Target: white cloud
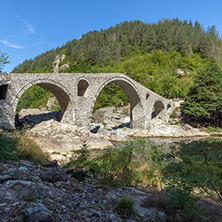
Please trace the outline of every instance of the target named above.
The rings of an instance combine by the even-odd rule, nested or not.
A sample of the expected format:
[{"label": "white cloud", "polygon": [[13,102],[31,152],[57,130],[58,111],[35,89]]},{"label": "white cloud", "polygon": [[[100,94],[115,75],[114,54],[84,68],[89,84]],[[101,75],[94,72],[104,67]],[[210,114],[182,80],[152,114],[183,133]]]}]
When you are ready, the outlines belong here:
[{"label": "white cloud", "polygon": [[23,19],[19,16],[16,17],[27,26],[30,32],[33,32],[31,33],[36,34],[34,27],[30,24],[29,24]]},{"label": "white cloud", "polygon": [[23,46],[15,45],[9,43],[8,41],[4,40],[0,40],[1,43],[7,46],[14,48],[19,49],[23,48]]}]

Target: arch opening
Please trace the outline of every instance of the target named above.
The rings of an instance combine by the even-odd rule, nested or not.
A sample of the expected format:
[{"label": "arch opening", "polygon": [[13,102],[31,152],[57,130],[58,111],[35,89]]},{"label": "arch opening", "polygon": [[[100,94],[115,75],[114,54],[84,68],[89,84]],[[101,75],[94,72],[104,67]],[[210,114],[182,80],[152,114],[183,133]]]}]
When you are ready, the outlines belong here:
[{"label": "arch opening", "polygon": [[157,117],[162,118],[162,115],[160,114],[162,114],[164,110],[164,106],[162,102],[160,101],[156,101],[154,105],[152,110],[151,119],[156,118]]},{"label": "arch opening", "polygon": [[52,119],[59,121],[61,121],[64,114],[69,103],[70,99],[66,92],[60,87],[50,83],[46,83],[38,83],[32,86],[32,83],[29,84],[26,90],[22,89],[18,95],[20,95],[16,107],[15,124],[18,128],[22,128],[26,124],[32,127],[44,121]]},{"label": "arch opening", "polygon": [[8,84],[4,84],[6,85],[1,85],[0,88],[0,100],[5,100],[6,98],[7,91],[8,87]]},{"label": "arch opening", "polygon": [[80,96],[84,96],[89,85],[89,84],[85,79],[84,81],[83,79],[79,81],[78,84],[78,91],[77,95]]},{"label": "arch opening", "polygon": [[150,94],[148,92],[146,95],[146,101],[150,96]]},{"label": "arch opening", "polygon": [[[100,96],[98,96],[104,86],[104,89],[110,86],[108,85],[114,84],[120,87],[130,104],[130,106],[122,107],[120,107],[127,104],[124,104],[124,101],[119,101],[120,103],[119,104],[120,108],[114,107],[112,109],[113,114],[111,115],[114,117],[108,116],[107,117],[107,122],[105,119],[105,125],[110,119],[112,123],[112,118],[116,118],[117,119],[121,116],[120,112],[125,112],[127,116],[128,117],[124,119],[129,121],[123,123],[119,125],[113,124],[114,125],[113,129],[121,128],[123,127],[136,128],[140,128],[144,129],[145,124],[144,119],[144,112],[142,103],[139,94],[136,89],[131,83],[126,80],[120,79],[112,79],[103,84],[99,89],[94,101],[93,104],[92,110],[95,105],[99,106],[98,105],[96,99]],[[104,116],[103,118],[104,113],[100,112],[99,115],[101,118],[100,122],[101,124],[103,120],[104,122]],[[98,112],[100,111],[96,111],[94,114]],[[121,119],[120,122],[122,121]]]}]

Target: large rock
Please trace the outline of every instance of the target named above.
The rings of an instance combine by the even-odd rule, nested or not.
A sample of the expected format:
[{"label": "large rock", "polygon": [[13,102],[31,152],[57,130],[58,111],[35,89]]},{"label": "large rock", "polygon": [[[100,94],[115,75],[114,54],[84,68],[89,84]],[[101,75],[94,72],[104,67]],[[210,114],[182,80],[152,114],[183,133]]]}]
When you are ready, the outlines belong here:
[{"label": "large rock", "polygon": [[38,115],[42,113],[39,109],[22,109],[19,113],[19,117],[22,118],[26,117],[24,116],[33,115]]},{"label": "large rock", "polygon": [[53,97],[49,99],[47,103],[48,110],[50,110],[51,111],[55,105],[57,101],[56,97]]},{"label": "large rock", "polygon": [[87,148],[92,149],[97,149],[97,150],[102,148],[106,148],[112,146],[113,146],[112,143],[105,139],[101,138],[102,139],[90,139],[86,140],[86,142]]},{"label": "large rock", "polygon": [[130,111],[130,105],[129,105],[125,107],[121,107],[117,108],[112,106],[113,107],[108,107],[99,109],[94,112],[93,115],[93,119],[94,123],[101,123],[106,125],[110,125],[111,126],[107,128],[119,127],[120,125],[120,128],[122,124],[125,124],[130,121],[129,115]]},{"label": "large rock", "polygon": [[51,211],[45,206],[41,203],[35,203],[32,202],[28,203],[26,208],[22,211],[22,213],[24,217],[24,221],[27,222],[48,222],[52,221],[52,218],[53,212]]},{"label": "large rock", "polygon": [[27,125],[31,127],[33,127],[38,124],[42,123],[42,122],[50,120],[50,119],[59,120],[60,116],[60,113],[56,111],[44,111],[44,112],[38,109],[23,109],[16,115],[16,119],[15,122],[16,126],[22,126]]},{"label": "large rock", "polygon": [[54,183],[59,181],[63,181],[63,182],[67,181],[68,178],[66,173],[62,168],[58,167],[53,167],[55,168],[50,168],[46,170],[46,171],[42,173],[41,178],[46,181],[48,181]]},{"label": "large rock", "polygon": [[43,167],[50,168],[59,167],[58,162],[55,160],[51,161],[50,161],[44,164],[43,163]]},{"label": "large rock", "polygon": [[49,153],[51,159],[55,159],[61,164],[68,162],[72,156],[73,150],[77,150],[81,149],[82,145],[86,143],[89,149],[103,149],[107,147],[113,145],[109,141],[103,138],[101,134],[96,133],[96,134],[90,132],[90,128],[86,127],[77,128],[77,126],[63,123],[53,120],[48,120],[50,121],[43,122],[37,125],[31,129],[27,134],[34,139],[39,145],[43,151]]},{"label": "large rock", "polygon": [[65,54],[61,54],[63,55],[57,55],[54,61],[53,66],[54,73],[59,73],[60,70],[65,69],[69,67],[69,64],[63,64],[60,68],[59,65],[60,61],[61,61],[65,58]]}]

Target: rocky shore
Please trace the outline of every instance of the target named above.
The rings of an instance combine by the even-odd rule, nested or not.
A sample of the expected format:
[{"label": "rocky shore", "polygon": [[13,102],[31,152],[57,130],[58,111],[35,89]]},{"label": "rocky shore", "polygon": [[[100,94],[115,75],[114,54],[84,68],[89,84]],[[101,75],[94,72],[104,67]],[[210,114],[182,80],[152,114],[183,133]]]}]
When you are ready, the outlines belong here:
[{"label": "rocky shore", "polygon": [[[158,118],[153,118],[151,129],[147,130],[129,129],[129,107],[110,107],[97,110],[94,114],[93,121],[90,127],[85,127],[79,128],[74,125],[65,124],[57,121],[58,116],[58,112],[48,112],[44,113],[39,110],[23,110],[18,117],[18,123],[23,124],[25,123],[30,126],[26,133],[39,144],[42,150],[48,153],[53,161],[47,163],[42,166],[26,161],[0,161],[0,221],[4,222],[8,221],[19,222],[25,221],[33,222],[40,221],[44,222],[51,221],[74,221],[79,222],[108,221],[119,222],[124,221],[128,222],[139,221],[167,221],[167,215],[165,211],[146,205],[146,200],[161,200],[161,193],[152,192],[136,187],[130,187],[114,188],[111,186],[102,186],[98,179],[88,178],[84,181],[77,180],[72,174],[72,169],[61,168],[59,164],[67,163],[72,157],[73,150],[79,150],[85,143],[91,151],[114,145],[110,141],[122,142],[132,137],[144,137],[150,140],[161,140],[168,141],[178,139],[186,140],[196,137],[203,137],[211,135],[187,125],[180,125],[179,113],[167,123]],[[213,202],[203,199],[194,203],[204,210],[203,221],[221,221],[220,209]],[[128,198],[134,202],[134,210],[128,217],[123,219],[121,214],[116,207],[118,203],[124,197]],[[178,221],[182,221],[179,209],[176,215]]]},{"label": "rocky shore", "polygon": [[19,222],[25,221],[32,222],[40,221],[44,222],[51,221],[74,221],[78,222],[85,221],[123,221],[115,208],[116,203],[122,196],[127,196],[135,200],[135,207],[136,213],[131,216],[128,221],[148,221],[157,215],[164,220],[165,214],[156,210],[140,207],[141,200],[151,195],[143,191],[132,187],[127,187],[123,189],[101,188],[92,181],[79,182],[58,165],[55,160],[42,166],[35,166],[33,163],[25,161],[18,162],[10,161],[0,162],[0,222],[6,222],[10,221]]},{"label": "rocky shore", "polygon": [[89,127],[76,127],[78,126],[62,123],[57,121],[59,117],[59,113],[36,109],[28,110],[21,110],[18,116],[17,121],[19,125],[26,124],[31,128],[26,133],[39,144],[43,151],[49,153],[52,159],[56,159],[61,163],[67,162],[72,155],[72,150],[76,150],[81,148],[83,144],[86,144],[88,148],[93,150],[105,148],[112,145],[112,142],[123,142],[131,138],[136,138],[141,137],[153,140],[159,139],[170,140],[180,139],[182,140],[191,138],[211,136],[207,132],[202,132],[198,129],[194,128],[187,124],[183,125],[180,124],[180,112],[176,112],[174,118],[171,118],[169,122],[165,122],[159,118],[153,118],[152,121],[150,130],[131,129],[130,126],[130,116],[129,118],[130,106],[117,108],[113,107],[104,108],[94,111],[92,122]]},{"label": "rocky shore", "polygon": [[[152,221],[166,221],[166,213],[153,207],[146,206],[145,199],[150,198],[155,194],[133,187],[114,188],[106,186],[101,186],[95,179],[88,179],[83,182],[77,181],[70,173],[70,169],[62,169],[55,160],[47,163],[42,166],[38,165],[37,166],[30,162],[26,161],[14,162],[16,161],[0,161],[0,222],[10,222],[44,222],[57,221],[68,222],[72,221],[77,222],[85,222],[101,221],[106,222],[110,221],[115,222],[127,221],[125,222],[141,221],[145,222]],[[200,205],[205,212],[205,216],[203,217],[203,221],[221,221],[221,216],[217,207],[208,201],[204,200],[199,200],[196,204]],[[123,219],[121,214],[116,208],[117,202],[124,197],[129,198],[135,202],[134,206],[134,210],[127,218]],[[181,221],[179,210],[177,216],[177,221]]]}]

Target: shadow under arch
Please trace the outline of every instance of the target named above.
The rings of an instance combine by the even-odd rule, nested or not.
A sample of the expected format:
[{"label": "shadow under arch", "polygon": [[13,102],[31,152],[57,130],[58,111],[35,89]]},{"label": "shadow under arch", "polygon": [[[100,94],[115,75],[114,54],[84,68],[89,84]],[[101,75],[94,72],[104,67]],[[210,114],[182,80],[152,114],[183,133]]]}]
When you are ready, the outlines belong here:
[{"label": "shadow under arch", "polygon": [[162,115],[163,111],[164,113],[164,103],[160,100],[156,100],[153,105],[153,110],[151,115],[151,119],[155,118],[159,116],[161,119]]},{"label": "shadow under arch", "polygon": [[80,96],[85,96],[87,89],[89,86],[89,84],[87,80],[81,78],[81,79],[78,80],[77,89],[77,95]]},{"label": "shadow under arch", "polygon": [[145,128],[145,124],[144,107],[138,91],[136,87],[132,82],[125,78],[121,77],[113,77],[105,82],[101,85],[99,86],[92,103],[91,110],[90,109],[91,114],[92,114],[95,103],[98,96],[101,91],[106,85],[110,83],[114,83],[120,87],[126,94],[129,100],[130,104],[130,128],[136,128],[143,129]]},{"label": "shadow under arch", "polygon": [[16,108],[18,104],[18,102],[24,92],[32,86],[37,85],[42,87],[49,91],[55,96],[59,103],[61,110],[59,121],[61,121],[64,114],[67,108],[69,103],[71,100],[71,95],[67,89],[64,86],[57,82],[52,80],[46,79],[42,79],[38,80],[32,81],[28,83],[23,87],[22,87],[16,95],[15,98],[15,103],[14,101],[15,106],[13,110],[14,110],[14,115],[15,117]]}]

